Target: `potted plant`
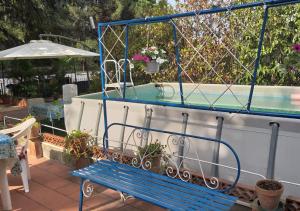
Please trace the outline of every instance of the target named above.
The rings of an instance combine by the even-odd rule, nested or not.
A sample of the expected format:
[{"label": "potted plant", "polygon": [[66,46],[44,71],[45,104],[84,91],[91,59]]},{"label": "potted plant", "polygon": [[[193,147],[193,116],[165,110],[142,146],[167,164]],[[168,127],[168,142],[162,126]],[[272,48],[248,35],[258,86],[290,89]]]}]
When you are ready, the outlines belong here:
[{"label": "potted plant", "polygon": [[166,55],[165,57],[166,52],[162,49],[158,49],[157,47],[153,46],[151,47],[143,48],[140,54],[135,54],[132,59],[135,61],[140,61],[144,63],[146,65],[145,70],[146,73],[155,73],[159,72],[160,66],[162,64],[168,61],[165,59]]},{"label": "potted plant", "polygon": [[[138,147],[138,159],[140,159],[144,168],[148,169],[156,173],[159,173],[161,169],[161,159],[163,158],[166,146],[165,145],[161,145],[157,140],[155,143],[151,143],[143,147]],[[151,165],[151,168],[148,168],[148,163],[152,164]]]},{"label": "potted plant", "polygon": [[66,136],[65,141],[65,146],[67,153],[68,154],[74,159],[75,163],[75,169],[79,169],[88,166],[91,162],[92,154],[93,156],[92,147],[88,144],[92,141],[92,137],[87,133],[77,130],[75,130]]},{"label": "potted plant", "polygon": [[264,209],[269,210],[273,210],[277,208],[279,204],[281,196],[284,190],[284,189],[283,185],[279,182],[274,180],[264,179],[265,180],[261,180],[257,181],[255,188],[257,196],[258,196],[259,205]]}]

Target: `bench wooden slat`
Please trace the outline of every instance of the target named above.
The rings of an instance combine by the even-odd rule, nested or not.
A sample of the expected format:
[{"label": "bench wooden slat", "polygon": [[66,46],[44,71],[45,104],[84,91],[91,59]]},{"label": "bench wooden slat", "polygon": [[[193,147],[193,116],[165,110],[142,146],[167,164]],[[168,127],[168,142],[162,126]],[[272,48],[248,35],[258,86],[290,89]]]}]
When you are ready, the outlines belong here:
[{"label": "bench wooden slat", "polygon": [[185,182],[162,175],[155,174],[155,173],[136,168],[123,164],[111,161],[99,161],[92,165],[86,168],[78,170],[73,172],[73,175],[84,179],[88,179],[92,182],[97,183],[116,190],[126,193],[135,197],[168,209],[177,210],[199,210],[200,208],[206,210],[229,210],[234,203],[236,199],[235,197],[229,196],[219,192],[193,184]]},{"label": "bench wooden slat", "polygon": [[172,200],[180,201],[181,204],[185,204],[191,208],[204,207],[212,209],[218,208],[214,210],[226,210],[228,207],[222,204],[216,203],[212,200],[203,199],[202,197],[198,197],[178,191],[178,190],[171,189],[164,185],[162,188],[162,183],[160,184],[156,182],[158,180],[150,180],[146,178],[142,179],[143,178],[136,178],[134,174],[124,174],[124,172],[116,172],[116,169],[104,167],[106,166],[102,166],[101,169],[94,169],[95,173],[98,174],[109,176],[112,174],[114,175],[114,179],[118,179],[118,182],[122,182],[127,183],[133,187],[141,188],[149,194],[159,194],[163,193],[163,195],[168,197],[173,199]]},{"label": "bench wooden slat", "polygon": [[[192,191],[183,186],[179,186],[172,183],[167,182],[154,178],[151,176],[146,176],[136,173],[136,170],[140,171],[140,169],[132,168],[127,168],[127,166],[121,165],[123,167],[121,175],[125,172],[130,172],[122,176],[131,178],[132,175],[134,179],[134,180],[139,183],[147,185],[155,185],[160,189],[164,190],[166,192],[181,193],[181,195],[187,198],[192,198],[193,200],[191,203],[200,199],[201,197],[201,202],[209,204],[210,206],[214,206],[213,203],[215,199],[220,204],[216,206],[220,209],[223,209],[227,207],[223,205],[229,205],[229,206],[233,204],[235,200],[224,198],[223,199],[224,195],[223,193],[221,198],[217,195],[214,195],[210,193],[199,191]],[[114,168],[115,164],[109,164],[108,167],[112,165],[111,171],[113,171],[115,167]],[[103,163],[99,164],[99,168],[103,168]],[[131,170],[135,170],[132,174]],[[184,186],[187,183],[183,183]],[[228,197],[227,195],[224,196]]]},{"label": "bench wooden slat", "polygon": [[90,178],[89,175],[83,174],[78,172],[78,174],[76,173],[72,174],[75,176],[78,176],[84,179],[88,179],[92,182],[94,182],[98,184],[100,184],[111,189],[123,192],[133,196],[144,201],[155,204],[164,208],[170,209],[173,210],[183,211],[186,209],[185,208],[181,206],[177,206],[180,204],[173,204],[162,198],[157,195],[151,196],[146,195],[142,195],[140,194],[140,190],[133,190],[130,186],[126,186],[119,184],[115,185],[114,183],[111,183],[111,178],[103,177],[98,177],[100,176],[94,177]]},{"label": "bench wooden slat", "polygon": [[[214,209],[216,208],[209,206],[204,205],[206,204],[199,204],[199,206],[193,206],[187,203],[184,203],[177,198],[173,199],[175,197],[169,194],[165,194],[165,192],[161,192],[160,190],[152,191],[152,192],[148,190],[143,186],[133,185],[136,183],[127,183],[127,182],[123,180],[119,180],[116,178],[103,174],[102,173],[99,177],[99,171],[96,177],[93,171],[92,173],[89,171],[93,179],[89,180],[91,181],[99,184],[103,184],[108,183],[107,187],[127,193],[148,202],[156,204],[162,207],[174,210],[199,210],[199,208],[204,208],[205,210],[209,210],[218,211],[222,209]],[[162,202],[167,204],[163,206]],[[144,200],[148,198],[150,199],[148,200]]]},{"label": "bench wooden slat", "polygon": [[200,185],[195,185],[187,182],[183,182],[183,181],[179,179],[175,179],[167,176],[154,173],[150,171],[141,171],[141,169],[126,165],[115,162],[107,161],[108,160],[105,160],[101,161],[101,164],[107,163],[109,165],[113,165],[117,167],[122,169],[124,171],[129,171],[129,170],[134,172],[138,175],[141,175],[160,180],[173,184],[178,186],[178,188],[182,188],[185,190],[179,190],[182,191],[186,190],[188,193],[192,191],[192,194],[195,194],[204,192],[207,194],[209,194],[223,198],[230,201],[235,201],[236,197],[225,195],[222,193],[218,191],[199,186]]},{"label": "bench wooden slat", "polygon": [[141,169],[133,167],[128,165],[120,164],[120,163],[107,160],[102,160],[95,163],[99,163],[103,164],[106,163],[109,165],[113,165],[120,168],[124,170],[129,170],[135,172],[136,174],[140,174],[158,179],[159,180],[165,181],[169,183],[177,185],[182,188],[187,189],[188,189],[188,192],[193,191],[193,194],[199,193],[199,191],[202,192],[223,198],[230,201],[236,201],[237,197],[227,195],[215,190],[214,190],[204,187],[187,182],[185,182],[179,179],[175,179],[167,176],[154,173],[150,171],[144,171],[146,170],[141,171]]}]

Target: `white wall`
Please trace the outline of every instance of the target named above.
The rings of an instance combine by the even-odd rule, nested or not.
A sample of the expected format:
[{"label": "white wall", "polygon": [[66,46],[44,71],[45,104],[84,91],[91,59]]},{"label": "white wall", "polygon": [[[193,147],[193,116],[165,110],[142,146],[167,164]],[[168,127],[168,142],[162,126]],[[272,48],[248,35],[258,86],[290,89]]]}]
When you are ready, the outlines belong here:
[{"label": "white wall", "polygon": [[[280,123],[280,128],[276,160],[275,175],[277,179],[300,183],[300,134],[299,130],[300,126],[300,121],[278,118],[264,117],[236,114],[209,112],[197,110],[165,107],[161,106],[152,106],[153,114],[151,128],[180,132],[182,121],[182,111],[189,114],[187,133],[200,136],[215,137],[217,123],[216,116],[220,115],[224,117],[224,124],[222,138],[234,148],[239,156],[242,169],[255,172],[262,175],[266,175],[271,131],[269,122],[274,121]],[[97,112],[100,100],[96,100],[77,98],[73,98],[73,103],[65,106],[65,115],[66,127],[68,131],[75,129],[78,121],[81,101],[85,101],[85,107],[82,118],[81,130],[85,130],[93,134],[95,127]],[[115,122],[121,122],[123,118],[124,106],[128,104],[129,110],[127,124],[142,126],[144,121],[145,111],[145,105],[129,103],[107,101],[108,119],[108,124]],[[201,140],[197,142],[192,142],[192,151],[197,150],[201,159],[211,161],[212,157],[212,144]],[[227,165],[236,166],[233,158],[223,146],[220,152],[220,163]],[[241,174],[240,182],[252,185],[261,177],[243,173]],[[300,186],[284,184],[286,189],[285,194],[300,196]],[[220,174],[222,178],[232,179],[235,174],[235,171],[220,168]],[[119,140],[120,132],[120,127],[115,127],[110,130],[109,137],[114,140]],[[102,114],[98,136],[101,137],[104,131],[103,120],[103,112]],[[197,168],[197,163],[190,161],[185,161],[186,166],[192,168]],[[160,135],[157,137],[164,142],[166,142],[166,136]],[[210,165],[203,165],[205,171],[209,173]],[[130,130],[126,130],[125,137],[129,135]]]}]

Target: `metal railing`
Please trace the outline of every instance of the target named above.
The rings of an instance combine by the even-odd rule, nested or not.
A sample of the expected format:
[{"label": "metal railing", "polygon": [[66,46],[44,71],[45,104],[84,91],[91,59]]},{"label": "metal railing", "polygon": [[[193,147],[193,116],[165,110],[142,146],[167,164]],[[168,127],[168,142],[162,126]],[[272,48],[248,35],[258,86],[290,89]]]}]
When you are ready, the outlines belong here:
[{"label": "metal railing", "polygon": [[[63,129],[52,126],[51,125],[41,124],[42,127],[46,127],[47,128],[52,129],[52,133],[54,134],[54,130],[55,130],[67,133],[67,131]],[[7,127],[7,119],[16,120],[16,121],[20,121],[23,119],[8,116],[4,116],[3,119],[3,123],[4,127]]]}]

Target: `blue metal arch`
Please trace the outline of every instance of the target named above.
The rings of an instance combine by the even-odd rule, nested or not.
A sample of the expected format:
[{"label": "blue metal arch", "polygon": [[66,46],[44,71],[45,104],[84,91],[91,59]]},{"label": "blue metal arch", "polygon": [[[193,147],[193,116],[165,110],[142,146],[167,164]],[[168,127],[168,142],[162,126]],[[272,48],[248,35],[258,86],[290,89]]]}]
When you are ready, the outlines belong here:
[{"label": "blue metal arch", "polygon": [[[295,4],[300,2],[300,0],[267,0],[256,2],[243,4],[233,5],[226,7],[221,7],[183,13],[154,17],[150,17],[137,19],[108,22],[98,24],[99,45],[101,73],[102,91],[102,99],[103,99],[105,126],[107,122],[106,100],[115,101],[122,101],[127,102],[149,104],[176,107],[222,112],[237,113],[255,115],[296,119],[300,119],[300,114],[295,114],[279,112],[263,111],[259,111],[251,109],[251,105],[258,71],[260,62],[262,48],[268,17],[268,12],[269,8]],[[122,98],[110,98],[106,96],[104,92],[105,88],[105,74],[103,68],[103,44],[101,43],[103,30],[107,27],[118,26],[125,26],[125,48],[124,57],[128,59],[128,35],[129,37],[128,28],[133,25],[148,24],[162,22],[170,22],[172,26],[172,19],[173,19],[198,15],[218,13],[249,8],[253,8],[256,7],[264,7],[264,15],[259,37],[258,47],[254,70],[253,71],[253,77],[251,83],[248,99],[247,108],[242,110],[230,108],[214,107],[216,108],[205,106],[193,105],[185,104],[183,96],[183,91],[181,75],[180,58],[180,54],[178,45],[176,45],[177,41],[176,28],[173,27],[174,48],[176,56],[176,63],[178,67],[178,82],[180,90],[181,103],[173,103],[154,101],[134,99],[126,99],[126,80],[124,80],[123,90],[123,94]],[[127,62],[124,62],[124,71],[126,76]]]},{"label": "blue metal arch", "polygon": [[161,129],[148,128],[132,125],[120,123],[113,123],[109,125],[108,126],[104,133],[103,140],[103,146],[105,146],[104,150],[107,154],[108,144],[108,133],[109,129],[113,126],[121,126],[136,129],[161,133],[179,136],[183,136],[188,138],[192,138],[200,140],[205,140],[211,142],[216,142],[224,145],[232,152],[237,164],[237,174],[235,179],[234,182],[225,189],[220,190],[220,192],[227,192],[231,190],[237,184],[240,177],[241,167],[239,158],[235,150],[228,143],[223,140],[220,140],[213,138],[188,134],[184,134],[176,132],[171,131],[159,130]]}]

